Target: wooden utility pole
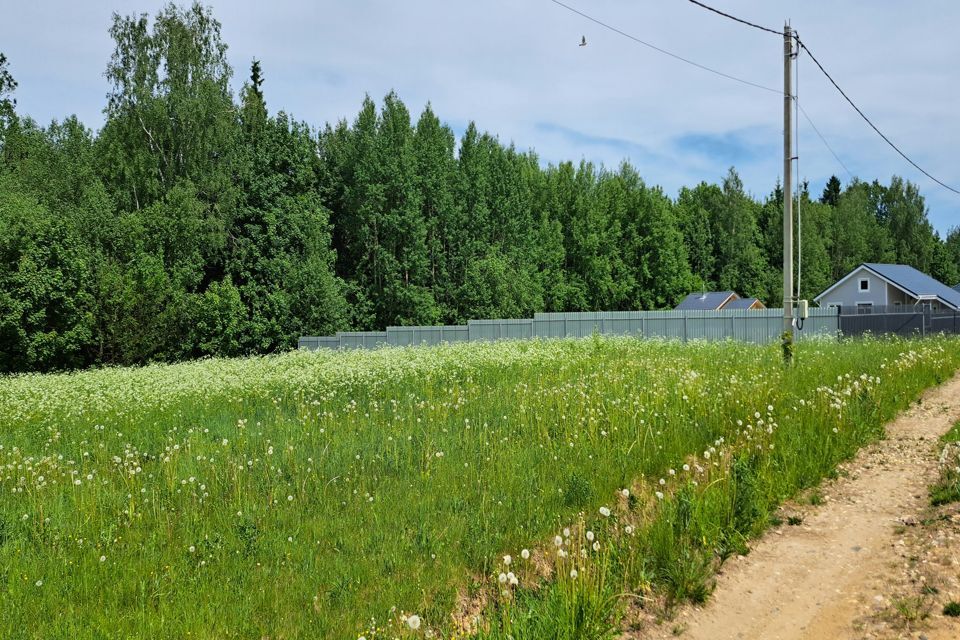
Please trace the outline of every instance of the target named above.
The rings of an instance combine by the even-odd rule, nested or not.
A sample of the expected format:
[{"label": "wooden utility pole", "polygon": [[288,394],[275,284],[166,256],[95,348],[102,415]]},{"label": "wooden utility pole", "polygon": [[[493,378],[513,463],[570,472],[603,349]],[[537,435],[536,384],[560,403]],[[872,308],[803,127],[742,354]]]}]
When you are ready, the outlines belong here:
[{"label": "wooden utility pole", "polygon": [[784,116],[783,179],[783,298],[784,320],[783,347],[785,360],[788,365],[792,357],[793,345],[793,242],[792,199],[792,152],[793,148],[792,131],[792,121],[793,102],[792,91],[793,38],[791,26],[785,23],[784,32],[784,93],[783,112]]}]

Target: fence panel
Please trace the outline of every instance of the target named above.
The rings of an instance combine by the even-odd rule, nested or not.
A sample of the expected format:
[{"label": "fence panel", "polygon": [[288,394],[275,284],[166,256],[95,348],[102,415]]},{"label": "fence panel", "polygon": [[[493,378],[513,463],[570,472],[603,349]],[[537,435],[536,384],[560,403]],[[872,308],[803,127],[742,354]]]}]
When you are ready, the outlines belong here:
[{"label": "fence panel", "polygon": [[529,339],[533,337],[533,319],[503,319],[501,320],[470,320],[467,324],[469,341],[488,341],[504,339]]},{"label": "fence panel", "polygon": [[[448,342],[543,338],[588,337],[595,332],[607,335],[624,335],[683,340],[718,340],[731,339],[762,344],[778,341],[782,331],[782,311],[778,309],[726,311],[646,311],[539,313],[530,319],[472,320],[466,325],[389,327],[385,332],[341,332],[335,337],[303,336],[298,341],[299,348],[373,348],[384,345],[433,345]],[[819,335],[860,335],[866,332],[908,335],[938,332],[960,333],[960,315],[950,312],[933,314],[920,310],[897,308],[895,313],[877,313],[862,315],[840,315],[836,309],[815,308],[794,332],[798,341]]]}]

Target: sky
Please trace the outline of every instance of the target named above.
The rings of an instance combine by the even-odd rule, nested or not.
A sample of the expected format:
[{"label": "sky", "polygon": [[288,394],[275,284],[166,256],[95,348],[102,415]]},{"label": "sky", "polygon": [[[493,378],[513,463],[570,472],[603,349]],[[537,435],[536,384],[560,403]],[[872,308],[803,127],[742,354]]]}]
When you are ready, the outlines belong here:
[{"label": "sky", "polygon": [[[252,58],[262,61],[268,109],[285,111],[315,126],[356,117],[365,93],[377,101],[394,89],[416,119],[427,102],[459,135],[470,121],[523,150],[533,149],[544,163],[586,160],[612,168],[629,159],[649,185],[660,185],[669,196],[702,181],[719,183],[731,165],[737,168],[749,193],[763,199],[782,177],[783,96],[726,79],[659,53],[585,19],[548,0],[326,0],[313,2],[221,0],[209,3],[221,24],[237,91],[248,76]],[[959,39],[954,34],[960,10],[957,0],[856,0],[788,2],[781,0],[707,0],[707,4],[777,30],[788,20],[824,66],[874,123],[919,165],[944,182],[960,190],[960,164],[951,150],[960,145]],[[0,46],[18,83],[18,111],[43,123],[75,114],[93,130],[102,126],[107,84],[103,73],[114,46],[108,34],[112,14],[155,13],[163,3],[153,0],[36,0],[17,4],[0,24]],[[918,184],[927,202],[931,223],[942,235],[960,223],[960,198],[925,177],[889,147],[855,113],[805,55],[798,62],[799,102],[842,162],[837,161],[801,115],[797,148],[800,175],[816,198],[834,173],[845,185],[853,176],[886,183],[897,174]],[[783,38],[738,24],[682,0],[563,0],[567,4],[637,38],[688,59],[763,86],[783,90]]]}]

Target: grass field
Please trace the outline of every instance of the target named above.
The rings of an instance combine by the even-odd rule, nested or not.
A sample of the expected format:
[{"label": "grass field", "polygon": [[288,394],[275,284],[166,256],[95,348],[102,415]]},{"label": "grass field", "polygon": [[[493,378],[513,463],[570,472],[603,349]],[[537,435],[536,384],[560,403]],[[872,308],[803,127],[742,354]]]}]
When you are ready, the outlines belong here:
[{"label": "grass field", "polygon": [[575,341],[517,342],[338,353],[324,352],[0,379],[0,638],[376,638],[478,635],[491,638],[601,638],[625,602],[651,593],[696,600],[707,596],[711,564],[763,528],[775,504],[817,481],[865,442],[880,435],[883,422],[960,365],[960,343],[953,340],[816,342],[799,344],[795,368],[783,369],[777,348],[731,343],[689,344],[600,338]]}]

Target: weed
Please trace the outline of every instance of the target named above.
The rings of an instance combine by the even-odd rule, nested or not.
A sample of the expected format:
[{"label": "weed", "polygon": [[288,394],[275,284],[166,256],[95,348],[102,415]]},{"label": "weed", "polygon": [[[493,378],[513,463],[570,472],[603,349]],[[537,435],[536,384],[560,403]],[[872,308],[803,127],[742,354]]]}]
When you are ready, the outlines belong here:
[{"label": "weed", "polygon": [[951,617],[956,617],[960,616],[960,602],[954,601],[949,601],[943,608],[943,615]]},{"label": "weed", "polygon": [[897,598],[892,601],[893,613],[893,621],[899,625],[909,627],[914,625],[929,617],[932,605],[929,599],[919,596],[906,596],[908,597]]},{"label": "weed", "polygon": [[803,516],[788,516],[788,524],[791,526],[800,526],[803,522]]}]

